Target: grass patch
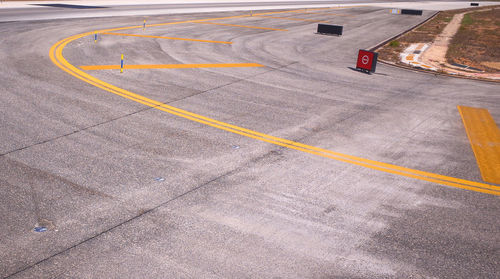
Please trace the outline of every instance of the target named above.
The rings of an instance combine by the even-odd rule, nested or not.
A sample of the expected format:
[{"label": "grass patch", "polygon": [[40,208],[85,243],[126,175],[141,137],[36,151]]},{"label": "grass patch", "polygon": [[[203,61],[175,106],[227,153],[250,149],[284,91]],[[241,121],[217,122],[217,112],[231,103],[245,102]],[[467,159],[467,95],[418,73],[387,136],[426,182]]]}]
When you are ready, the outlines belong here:
[{"label": "grass patch", "polygon": [[470,14],[465,14],[461,24],[462,24],[462,26],[472,25],[473,24],[473,20]]},{"label": "grass patch", "polygon": [[391,47],[398,47],[400,46],[400,42],[396,40],[392,41],[389,43],[390,48]]}]

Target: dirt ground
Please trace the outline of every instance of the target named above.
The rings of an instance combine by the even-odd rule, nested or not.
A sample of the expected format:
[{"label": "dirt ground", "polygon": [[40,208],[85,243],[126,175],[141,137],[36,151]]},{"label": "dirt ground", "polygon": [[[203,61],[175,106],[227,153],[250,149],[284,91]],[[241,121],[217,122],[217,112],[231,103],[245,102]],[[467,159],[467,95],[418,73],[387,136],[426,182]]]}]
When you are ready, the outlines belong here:
[{"label": "dirt ground", "polygon": [[[500,60],[500,6],[496,6],[495,10],[487,12],[477,12],[467,13],[462,22],[458,32],[451,41],[449,49],[446,56],[448,63],[456,63],[463,64],[489,72],[499,72],[493,65],[497,67]],[[410,45],[414,43],[427,43],[434,42],[444,29],[451,21],[454,15],[475,10],[484,10],[484,7],[480,8],[474,8],[444,11],[435,16],[432,20],[390,42],[378,49],[380,59],[393,62],[397,64],[401,64],[399,54]]]},{"label": "dirt ground", "polygon": [[421,61],[426,64],[439,68],[444,64],[448,62],[446,56],[450,43],[455,35],[458,31],[460,27],[464,17],[465,13],[459,13],[454,15],[450,22],[446,26],[440,34],[435,37],[433,42],[429,49],[424,52],[421,56]]},{"label": "dirt ground", "polygon": [[389,61],[400,64],[399,54],[412,43],[429,42],[433,41],[436,36],[440,34],[456,12],[457,11],[448,11],[444,12],[441,12],[431,20],[417,28],[388,43],[377,50],[379,54],[379,59]]},{"label": "dirt ground", "polygon": [[500,62],[500,8],[488,11],[476,12],[466,14],[458,31],[451,41],[446,57],[449,63],[457,63],[471,66],[489,72],[499,72],[498,65]]}]

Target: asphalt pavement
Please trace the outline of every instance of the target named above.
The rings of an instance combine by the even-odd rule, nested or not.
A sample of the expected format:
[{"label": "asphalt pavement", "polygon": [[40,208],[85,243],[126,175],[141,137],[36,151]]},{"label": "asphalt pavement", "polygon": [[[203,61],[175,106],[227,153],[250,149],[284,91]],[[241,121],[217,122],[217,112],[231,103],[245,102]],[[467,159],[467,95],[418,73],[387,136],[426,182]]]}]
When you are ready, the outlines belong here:
[{"label": "asphalt pavement", "polygon": [[[422,73],[381,64],[371,76],[354,70],[358,49],[366,49],[421,22],[435,12],[425,10],[423,16],[392,15],[386,7],[361,7],[344,9],[314,10],[248,16],[244,11],[186,14],[8,22],[0,24],[0,111],[0,278],[452,278],[499,278],[500,208],[499,197],[376,169],[275,144],[210,125],[141,102],[145,98],[252,131],[351,156],[481,183],[481,177],[456,105],[487,108],[498,124],[500,120],[500,84]],[[59,41],[77,34],[112,28],[142,25],[145,18],[149,27],[115,31],[139,36],[100,34],[96,43],[91,35],[72,40],[60,52],[73,67],[93,65],[118,65],[123,53],[126,65],[259,63],[262,67],[162,69],[137,69],[84,71],[93,77],[137,95],[130,99],[69,74],[51,60],[51,48]],[[345,26],[343,36],[316,35],[317,20]],[[46,232],[34,232],[36,226],[48,228]],[[214,41],[173,40],[165,37]],[[192,21],[208,19],[215,25]]]},{"label": "asphalt pavement", "polygon": [[[397,0],[393,1],[375,0],[368,1],[350,0],[318,0],[314,1],[304,0],[300,1],[278,0],[251,0],[247,1],[229,0],[146,0],[142,1],[134,0],[125,0],[121,1],[111,0],[80,0],[58,1],[26,1],[6,1],[0,2],[0,22],[79,18],[93,18],[98,17],[152,15],[210,12],[237,11],[254,11],[274,9],[285,9],[314,8],[338,6],[361,6],[368,5],[389,8],[398,8],[436,10],[458,9],[468,7],[470,2],[465,0],[457,1],[429,1],[425,2]],[[492,1],[481,1],[481,6],[499,4]]]}]

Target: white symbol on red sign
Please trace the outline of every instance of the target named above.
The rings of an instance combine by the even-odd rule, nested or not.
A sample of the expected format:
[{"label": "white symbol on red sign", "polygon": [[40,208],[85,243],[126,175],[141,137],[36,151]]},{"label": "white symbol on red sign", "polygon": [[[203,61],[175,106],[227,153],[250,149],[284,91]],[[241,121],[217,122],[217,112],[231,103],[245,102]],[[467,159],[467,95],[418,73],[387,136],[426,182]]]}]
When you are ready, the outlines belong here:
[{"label": "white symbol on red sign", "polygon": [[368,55],[364,55],[362,58],[362,61],[360,61],[364,64],[368,64],[369,60],[369,59]]}]

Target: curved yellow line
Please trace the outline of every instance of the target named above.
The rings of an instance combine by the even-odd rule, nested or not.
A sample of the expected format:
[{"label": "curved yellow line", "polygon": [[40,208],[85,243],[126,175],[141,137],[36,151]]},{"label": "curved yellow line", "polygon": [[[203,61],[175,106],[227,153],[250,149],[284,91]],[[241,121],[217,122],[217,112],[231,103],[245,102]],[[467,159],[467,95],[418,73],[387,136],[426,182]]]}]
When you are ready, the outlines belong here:
[{"label": "curved yellow line", "polygon": [[[52,62],[57,66],[69,74],[90,84],[112,93],[134,101],[166,112],[189,120],[233,133],[281,146],[315,155],[336,160],[384,172],[439,184],[473,191],[500,196],[500,187],[488,184],[432,173],[408,168],[349,155],[336,152],[276,137],[240,127],[213,119],[187,111],[156,101],[115,86],[98,79],[80,70],[68,62],[62,54],[64,48],[71,42],[86,36],[92,35],[96,32],[100,33],[139,28],[143,26],[135,26],[125,27],[88,32],[68,37],[58,42],[51,47],[49,55]],[[199,22],[231,18],[247,17],[248,15],[219,18],[214,18],[157,24],[148,26],[158,26],[185,23]]]}]

